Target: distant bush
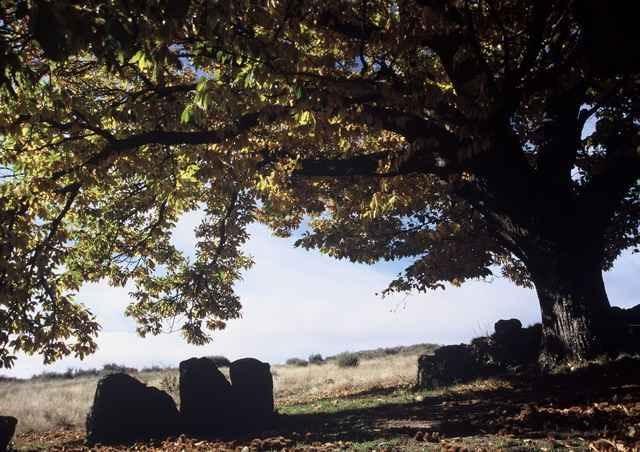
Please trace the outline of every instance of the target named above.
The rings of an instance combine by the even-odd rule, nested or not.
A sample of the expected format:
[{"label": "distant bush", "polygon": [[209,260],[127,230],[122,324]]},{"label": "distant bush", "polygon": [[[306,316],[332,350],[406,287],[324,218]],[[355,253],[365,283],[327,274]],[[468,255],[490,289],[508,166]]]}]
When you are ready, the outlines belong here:
[{"label": "distant bush", "polygon": [[358,367],[360,360],[356,353],[344,352],[336,356],[336,362],[338,366],[342,368],[351,367]]},{"label": "distant bush", "polygon": [[139,371],[135,368],[129,367],[121,365],[114,363],[104,364],[102,371],[103,374],[122,373],[130,374],[131,373],[136,373]]},{"label": "distant bush", "polygon": [[15,377],[12,377],[4,375],[0,375],[0,382],[15,382],[22,381]]},{"label": "distant bush", "polygon": [[298,358],[291,358],[286,361],[286,365],[301,367],[305,367],[309,364],[306,360]]},{"label": "distant bush", "polygon": [[160,381],[159,385],[160,389],[165,391],[171,395],[175,399],[173,400],[178,400],[179,396],[179,378],[176,374],[170,373],[165,375],[164,375]]},{"label": "distant bush", "polygon": [[148,373],[153,372],[161,372],[171,370],[175,370],[175,367],[171,366],[152,365],[152,366],[141,368],[140,372]]},{"label": "distant bush", "polygon": [[59,372],[45,371],[39,374],[34,375],[30,378],[33,380],[51,380],[72,379],[86,377],[95,377],[115,373],[125,373],[129,374],[138,372],[138,369],[112,363],[111,364],[107,364],[100,370],[94,368],[88,369],[69,368],[63,372]]},{"label": "distant bush", "polygon": [[[100,371],[99,370],[94,368],[95,369],[77,369],[73,370],[73,378],[82,377],[91,377],[100,375]],[[70,368],[67,372],[68,373],[70,372]]]},{"label": "distant bush", "polygon": [[310,364],[314,364],[318,365],[326,363],[325,362],[325,361],[321,354],[311,354],[308,358],[308,363]]},{"label": "distant bush", "polygon": [[216,356],[212,356],[206,357],[210,360],[218,367],[229,367],[231,363],[229,359],[223,356],[219,355],[214,355]]},{"label": "distant bush", "polygon": [[73,369],[67,369],[66,371],[61,373],[59,372],[45,371],[39,374],[31,376],[33,380],[50,380],[71,379],[74,377],[74,373]]},{"label": "distant bush", "polygon": [[[423,344],[417,344],[409,346],[400,346],[357,351],[355,352],[349,352],[358,356],[360,360],[367,360],[383,358],[391,356],[406,356],[413,355],[432,354],[439,346],[435,344],[430,344],[427,343]],[[338,355],[326,357],[326,361],[332,361],[337,359]]]}]

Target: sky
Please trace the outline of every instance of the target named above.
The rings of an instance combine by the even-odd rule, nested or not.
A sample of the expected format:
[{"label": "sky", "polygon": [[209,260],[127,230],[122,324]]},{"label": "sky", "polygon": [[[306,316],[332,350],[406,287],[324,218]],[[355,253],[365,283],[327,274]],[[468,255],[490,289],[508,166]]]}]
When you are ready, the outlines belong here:
[{"label": "sky", "polygon": [[[496,319],[517,318],[525,325],[539,321],[540,312],[534,291],[518,287],[504,278],[496,277],[489,281],[473,281],[460,286],[419,294],[389,296],[384,299],[377,295],[404,266],[397,264],[360,265],[333,259],[317,252],[293,248],[293,239],[274,238],[264,226],[251,225],[252,238],[246,246],[256,263],[244,276],[237,289],[243,304],[242,319],[230,321],[226,329],[215,333],[213,342],[204,346],[189,346],[177,332],[143,339],[136,335],[134,322],[122,314],[130,299],[128,293],[132,287],[112,288],[105,284],[88,284],[82,287],[77,299],[93,310],[102,326],[97,353],[83,360],[68,358],[44,367],[41,357],[20,355],[13,369],[0,371],[3,375],[26,377],[45,371],[62,372],[69,368],[97,368],[109,362],[140,368],[156,365],[175,366],[182,360],[195,356],[223,355],[231,359],[249,356],[273,363],[281,363],[292,357],[306,358],[314,352],[327,356],[341,352],[428,342],[442,344],[460,343],[491,332]],[[604,275],[611,304],[627,307],[640,303],[635,294],[640,293],[640,260],[637,255],[624,254],[611,272]],[[174,243],[182,250],[193,253],[195,242],[193,229],[199,222],[200,214],[195,212],[185,216],[179,223],[174,234]]]}]

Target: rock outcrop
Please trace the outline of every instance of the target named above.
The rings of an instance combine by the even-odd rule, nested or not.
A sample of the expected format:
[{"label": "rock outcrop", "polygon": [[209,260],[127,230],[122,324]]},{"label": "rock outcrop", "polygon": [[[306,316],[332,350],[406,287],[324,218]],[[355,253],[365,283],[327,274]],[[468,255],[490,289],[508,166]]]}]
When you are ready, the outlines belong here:
[{"label": "rock outcrop", "polygon": [[274,413],[273,382],[269,364],[252,358],[244,358],[232,362],[230,366],[230,376],[233,393],[234,402],[238,419],[242,419],[242,426],[244,430],[253,430],[268,427],[273,423]]},{"label": "rock outcrop", "polygon": [[542,330],[539,324],[524,328],[519,320],[514,319],[496,321],[495,332],[490,336],[480,337],[473,340],[470,345],[463,344],[440,347],[433,355],[423,355],[419,357],[418,366],[417,387],[424,388],[432,388],[450,385],[531,366],[537,365],[542,345]]},{"label": "rock outcrop", "polygon": [[14,434],[18,422],[16,418],[11,416],[0,416],[0,452],[4,452],[7,451],[8,446],[11,441]]},{"label": "rock outcrop", "polygon": [[179,414],[174,401],[169,394],[156,388],[150,387],[130,376],[122,373],[107,375],[98,382],[93,404],[86,421],[87,443],[92,444],[98,443],[113,444],[166,437],[179,432]]},{"label": "rock outcrop", "polygon": [[468,381],[478,377],[481,371],[471,346],[464,344],[458,345],[449,345],[438,348],[433,355],[423,355],[419,357],[418,364],[418,373],[417,386],[423,388],[436,388],[450,385],[456,383]]},{"label": "rock outcrop", "polygon": [[213,436],[229,434],[233,429],[236,409],[230,384],[225,377],[219,370],[213,361],[207,358],[192,358],[181,362],[179,367],[180,375],[179,389],[180,393],[180,413],[182,420],[182,425],[185,432],[198,435]]},{"label": "rock outcrop", "polygon": [[115,444],[159,438],[181,433],[205,437],[226,437],[236,434],[260,431],[273,426],[275,419],[272,376],[269,364],[252,358],[245,358],[232,362],[229,369],[231,384],[210,358],[191,358],[180,363],[179,373],[180,412],[173,400],[167,393],[146,385],[126,374],[111,374],[101,379],[98,383],[92,408],[87,417],[87,443]]}]

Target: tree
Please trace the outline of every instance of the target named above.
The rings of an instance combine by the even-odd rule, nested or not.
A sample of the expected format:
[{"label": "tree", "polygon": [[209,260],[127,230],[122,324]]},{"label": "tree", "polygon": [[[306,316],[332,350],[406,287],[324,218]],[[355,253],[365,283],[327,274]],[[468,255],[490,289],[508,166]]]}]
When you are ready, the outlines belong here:
[{"label": "tree", "polygon": [[[89,312],[72,299],[82,282],[107,278],[112,284],[136,283],[135,300],[126,311],[138,321],[140,334],[155,334],[174,321],[188,340],[201,344],[241,310],[232,285],[252,262],[242,251],[247,225],[256,220],[269,225],[276,235],[289,235],[307,219],[308,229],[297,245],[366,264],[383,259],[414,258],[413,262],[386,291],[421,291],[489,276],[497,267],[518,284],[536,287],[541,307],[546,362],[589,358],[620,346],[621,328],[612,319],[602,276],[623,250],[639,245],[639,45],[631,2],[488,0],[254,0],[150,0],[135,2],[92,0],[86,2],[33,0],[5,2],[0,10],[1,93],[0,116],[1,153],[0,358],[9,366],[14,351],[43,352],[48,361],[70,353],[91,353],[98,326]],[[206,216],[197,230],[197,254],[193,262],[170,245],[171,230],[181,213],[203,208]]]}]

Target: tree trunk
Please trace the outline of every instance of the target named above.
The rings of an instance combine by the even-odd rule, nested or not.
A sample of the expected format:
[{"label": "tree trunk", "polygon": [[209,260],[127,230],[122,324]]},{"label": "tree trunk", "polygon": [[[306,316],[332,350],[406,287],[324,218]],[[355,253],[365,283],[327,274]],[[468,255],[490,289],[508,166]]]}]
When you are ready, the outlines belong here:
[{"label": "tree trunk", "polygon": [[610,306],[605,288],[599,259],[588,255],[583,250],[579,253],[565,253],[538,257],[534,265],[529,265],[541,307],[543,334],[543,352],[541,358],[542,366],[551,367],[563,362],[579,361],[592,358],[611,351],[619,344],[616,338],[621,329],[617,328],[612,319]]}]

